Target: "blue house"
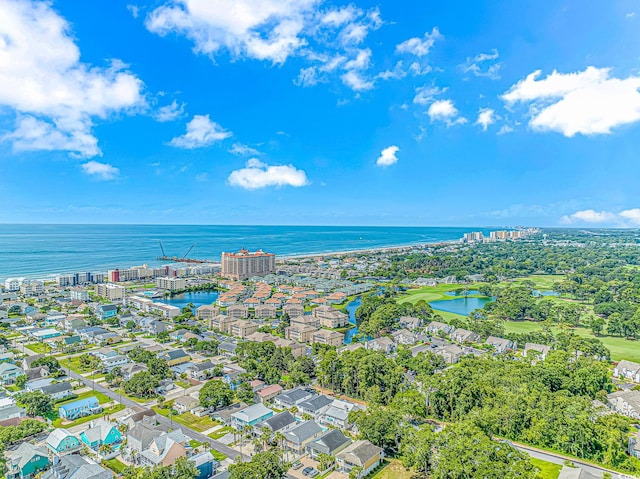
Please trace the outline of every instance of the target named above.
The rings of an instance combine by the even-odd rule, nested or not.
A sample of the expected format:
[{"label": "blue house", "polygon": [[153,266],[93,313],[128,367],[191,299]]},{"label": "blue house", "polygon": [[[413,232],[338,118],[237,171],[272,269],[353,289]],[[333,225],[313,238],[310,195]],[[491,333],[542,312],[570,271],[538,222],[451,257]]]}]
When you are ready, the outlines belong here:
[{"label": "blue house", "polygon": [[274,414],[273,410],[269,409],[261,403],[258,403],[231,414],[231,425],[237,430],[241,430],[246,426],[252,426],[269,418]]},{"label": "blue house", "polygon": [[117,316],[117,307],[112,304],[99,304],[95,310],[97,315],[100,319],[105,320]]},{"label": "blue house", "polygon": [[94,396],[86,398],[59,406],[59,416],[64,419],[73,420],[82,417],[95,414],[102,412],[102,408],[99,403],[98,399]]},{"label": "blue house", "polygon": [[103,444],[114,446],[120,443],[123,436],[113,424],[103,419],[99,419],[93,423],[88,429],[80,434],[80,438],[84,444],[93,449],[96,450]]},{"label": "blue house", "polygon": [[207,479],[213,476],[217,471],[220,465],[220,463],[214,459],[212,454],[208,451],[204,451],[189,458],[189,461],[193,463],[196,467],[199,473],[194,479]]},{"label": "blue house", "polygon": [[52,431],[46,439],[46,445],[55,455],[60,456],[73,453],[78,451],[82,448],[78,438],[65,429],[58,428]]}]

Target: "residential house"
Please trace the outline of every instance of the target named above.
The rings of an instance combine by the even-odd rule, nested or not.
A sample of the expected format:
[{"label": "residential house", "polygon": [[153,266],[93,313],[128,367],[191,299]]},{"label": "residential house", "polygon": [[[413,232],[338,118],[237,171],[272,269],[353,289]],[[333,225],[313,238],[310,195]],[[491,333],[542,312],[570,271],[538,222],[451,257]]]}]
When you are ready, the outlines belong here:
[{"label": "residential house", "polygon": [[117,307],[112,304],[98,304],[95,309],[96,316],[104,321],[117,316]]},{"label": "residential house", "polygon": [[213,456],[210,451],[205,451],[198,454],[189,457],[188,461],[194,464],[198,472],[194,479],[208,479],[212,477],[218,470],[220,463]]},{"label": "residential house", "polygon": [[349,316],[346,314],[333,307],[325,305],[316,307],[311,314],[320,320],[320,326],[333,329],[338,328],[343,328],[349,324]]},{"label": "residential house", "polygon": [[300,324],[296,323],[292,323],[292,325],[285,328],[285,334],[286,338],[290,340],[294,340],[300,342],[309,342],[311,339],[314,333],[318,331],[318,328],[313,326]]},{"label": "residential house", "polygon": [[229,334],[231,329],[231,325],[237,321],[236,319],[230,316],[220,314],[216,316],[211,318],[209,322],[209,325],[212,330],[218,330],[225,333]]},{"label": "residential house", "polygon": [[60,456],[73,453],[79,451],[82,447],[78,438],[67,430],[61,428],[57,428],[50,433],[45,442],[50,451],[56,456]]},{"label": "residential house", "polygon": [[275,305],[269,304],[262,304],[255,307],[255,317],[264,319],[265,318],[275,318],[277,314],[277,309]]},{"label": "residential house", "polygon": [[6,459],[6,479],[32,479],[38,473],[49,467],[50,463],[47,452],[43,447],[33,445],[27,442],[22,442],[18,448],[12,451],[7,451],[5,455]]},{"label": "residential house", "polygon": [[84,341],[92,343],[96,342],[96,336],[98,336],[109,333],[109,331],[101,327],[93,326],[88,326],[90,327],[83,328],[77,331],[81,339]]},{"label": "residential house", "polygon": [[279,395],[274,398],[274,402],[277,407],[284,408],[288,409],[298,405],[300,403],[308,400],[318,395],[310,389],[302,388],[296,388],[285,392]]},{"label": "residential house", "polygon": [[634,456],[632,457],[640,458],[640,431],[638,431],[629,438],[628,451],[629,455]]},{"label": "residential house", "polygon": [[315,421],[309,420],[293,424],[282,430],[281,432],[284,437],[284,449],[294,452],[296,454],[300,454],[304,453],[305,448],[308,443],[322,435],[324,431]]},{"label": "residential house", "polygon": [[306,400],[301,402],[297,405],[299,414],[303,415],[307,414],[316,420],[328,409],[333,402],[333,399],[327,396],[323,395],[319,395]]},{"label": "residential house", "polygon": [[158,354],[158,358],[165,360],[170,367],[190,361],[190,356],[180,349],[169,351]]},{"label": "residential house", "polygon": [[231,323],[231,327],[230,334],[237,337],[244,338],[257,331],[259,325],[252,321],[243,320],[239,320],[232,324]]},{"label": "residential house", "polygon": [[348,446],[336,455],[337,469],[345,474],[349,474],[351,470],[355,467],[361,468],[357,477],[361,478],[365,477],[373,471],[381,462],[384,456],[383,449],[374,445],[367,440],[358,440]]},{"label": "residential house", "polygon": [[603,475],[601,473],[597,474],[591,472],[576,466],[572,466],[564,465],[560,471],[557,479],[602,479]]},{"label": "residential house", "polygon": [[290,318],[290,326],[294,326],[298,327],[303,326],[308,326],[312,327],[316,330],[320,328],[320,320],[318,317],[311,315],[304,315]]},{"label": "residential house", "polygon": [[40,366],[33,368],[25,370],[24,373],[28,378],[30,380],[40,379],[49,377],[50,373],[48,366],[44,365],[45,366]]},{"label": "residential house", "polygon": [[276,337],[274,343],[277,347],[284,348],[290,348],[293,357],[297,358],[301,356],[306,355],[307,351],[305,344],[295,341],[282,338]]},{"label": "residential house", "polygon": [[122,435],[115,425],[115,424],[101,418],[91,423],[88,429],[80,434],[80,438],[82,442],[92,449],[97,450],[100,446],[104,444],[112,446],[119,444],[122,439]]},{"label": "residential house", "polygon": [[78,455],[70,455],[61,458],[53,464],[52,468],[43,474],[42,479],[113,479],[113,473],[109,470],[104,468],[90,459],[86,457]]},{"label": "residential house", "polygon": [[160,465],[165,466],[173,465],[178,458],[187,456],[187,450],[191,450],[189,443],[190,439],[182,433],[181,428],[176,430],[162,434],[152,440],[147,450],[142,451],[139,455],[140,464],[144,466],[153,467]]},{"label": "residential house", "polygon": [[236,430],[241,430],[246,426],[254,426],[258,423],[263,421],[274,415],[274,411],[259,403],[252,405],[231,414],[231,424]]},{"label": "residential house", "polygon": [[242,304],[235,304],[227,307],[227,315],[233,318],[239,319],[242,318],[248,318],[249,314],[249,308]]},{"label": "residential house", "polygon": [[14,404],[8,404],[0,407],[0,421],[4,421],[12,419],[18,419],[26,417],[25,409]]},{"label": "residential house", "polygon": [[413,331],[418,329],[422,326],[423,322],[420,318],[405,316],[399,317],[398,323],[401,328],[405,328],[410,331]]},{"label": "residential house", "polygon": [[261,422],[257,423],[254,427],[254,435],[260,435],[263,428],[267,428],[270,429],[272,434],[278,431],[280,431],[289,426],[296,423],[296,420],[292,414],[287,411],[282,412],[272,416]]},{"label": "residential house", "polygon": [[607,396],[607,402],[609,407],[620,414],[625,415],[634,419],[640,419],[640,391],[628,390],[630,391],[619,391],[612,393]]},{"label": "residential house", "polygon": [[344,335],[336,331],[322,329],[313,333],[311,340],[312,344],[318,343],[319,344],[323,344],[331,346],[341,346],[344,342]]},{"label": "residential house", "polygon": [[364,344],[367,349],[382,352],[388,354],[392,353],[395,349],[395,345],[394,341],[387,337],[380,337],[369,341]]},{"label": "residential house", "polygon": [[436,349],[434,353],[441,355],[444,359],[447,364],[456,364],[461,359],[464,354],[464,350],[460,346],[456,345],[449,345],[444,347]]},{"label": "residential house", "polygon": [[493,336],[489,336],[484,343],[493,347],[496,352],[500,353],[504,353],[509,350],[515,350],[516,345],[513,341],[506,339]]},{"label": "residential house", "polygon": [[67,333],[76,332],[79,330],[87,327],[87,322],[83,319],[79,318],[76,316],[68,316],[63,322],[63,328]]},{"label": "residential house", "polygon": [[218,346],[218,353],[225,357],[225,358],[230,359],[236,356],[236,352],[237,344],[230,342],[221,342]]},{"label": "residential house", "polygon": [[59,416],[64,419],[73,420],[86,416],[100,413],[102,409],[96,396],[92,396],[87,398],[62,405],[58,407]]},{"label": "residential house", "polygon": [[552,347],[544,345],[533,343],[526,343],[525,346],[523,356],[528,357],[530,352],[536,357],[542,360],[546,358]]},{"label": "residential house", "polygon": [[452,340],[462,344],[463,343],[474,343],[478,342],[482,338],[477,333],[461,328],[457,328],[454,332],[449,335]]},{"label": "residential house", "polygon": [[625,360],[621,360],[614,368],[613,372],[613,376],[617,378],[624,378],[634,382],[640,383],[640,364],[630,361]]},{"label": "residential house", "polygon": [[320,454],[326,454],[330,456],[334,456],[351,444],[352,440],[344,436],[344,434],[338,429],[328,429],[319,437],[313,440],[306,445],[306,450],[312,459],[317,459]]},{"label": "residential house", "polygon": [[9,385],[14,384],[16,379],[25,374],[22,368],[10,363],[4,362],[0,364],[0,383],[3,385]]},{"label": "residential house", "polygon": [[125,364],[120,367],[120,370],[123,380],[127,381],[131,379],[134,375],[140,372],[148,371],[147,366],[142,364],[129,362],[130,363]]},{"label": "residential house", "polygon": [[218,365],[214,364],[210,361],[206,361],[204,362],[195,364],[190,367],[185,371],[189,378],[194,379],[199,381],[203,381],[212,377],[213,377],[218,368]]},{"label": "residential house", "polygon": [[283,389],[280,385],[276,384],[266,386],[256,391],[256,396],[259,400],[263,404],[268,402],[277,396],[282,393]]},{"label": "residential house", "polygon": [[26,370],[29,369],[33,368],[34,363],[39,360],[46,357],[45,356],[44,354],[37,354],[35,355],[29,356],[25,356],[22,361],[22,369]]},{"label": "residential house", "polygon": [[127,450],[136,454],[135,455],[139,454],[143,451],[148,450],[152,442],[164,432],[156,428],[154,424],[139,422],[127,430]]},{"label": "residential house", "polygon": [[320,415],[319,420],[320,424],[335,427],[346,430],[351,428],[351,425],[348,420],[349,413],[353,410],[360,408],[356,404],[346,401],[335,399],[329,407]]},{"label": "residential house", "polygon": [[185,395],[179,397],[174,400],[173,408],[180,414],[186,413],[199,405],[199,401],[193,397]]},{"label": "residential house", "polygon": [[450,334],[455,331],[455,328],[447,324],[440,322],[436,321],[432,321],[426,326],[425,330],[429,333],[435,335],[446,334]]},{"label": "residential house", "polygon": [[129,363],[130,361],[128,357],[124,355],[116,355],[102,360],[102,366],[104,370],[108,372],[112,371],[115,367],[121,367]]},{"label": "residential house", "polygon": [[417,341],[416,335],[407,329],[399,329],[401,330],[394,331],[391,335],[393,340],[396,345],[406,345],[410,346],[415,344]]},{"label": "residential house", "polygon": [[282,307],[283,313],[287,313],[290,318],[304,315],[304,307],[300,304],[287,304]]},{"label": "residential house", "polygon": [[54,383],[40,387],[38,390],[45,394],[49,396],[55,401],[59,401],[63,399],[73,395],[72,387],[70,382],[66,381],[67,382],[60,382]]},{"label": "residential house", "polygon": [[220,307],[215,305],[202,305],[196,309],[196,317],[201,320],[208,320],[220,314]]},{"label": "residential house", "polygon": [[232,414],[239,412],[243,410],[249,406],[243,402],[238,402],[226,407],[217,410],[211,414],[212,418],[221,422],[226,425],[230,425],[233,419]]}]

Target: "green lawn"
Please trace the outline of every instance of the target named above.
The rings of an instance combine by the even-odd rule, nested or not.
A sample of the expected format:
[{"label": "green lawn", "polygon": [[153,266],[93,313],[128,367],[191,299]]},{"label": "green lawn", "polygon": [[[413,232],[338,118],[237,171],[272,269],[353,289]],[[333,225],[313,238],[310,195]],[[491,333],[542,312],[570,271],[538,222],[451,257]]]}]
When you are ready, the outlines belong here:
[{"label": "green lawn", "polygon": [[[213,449],[209,449],[209,452],[213,455],[214,459],[220,462],[228,458],[227,457],[227,456]],[[239,452],[238,455],[240,454]],[[230,458],[233,459],[235,458]]]},{"label": "green lawn", "polygon": [[[464,285],[458,284],[440,284],[436,286],[426,286],[414,289],[408,290],[405,295],[400,296],[398,299],[398,303],[407,302],[415,303],[421,300],[424,300],[428,302],[433,301],[447,299],[453,299],[456,297],[444,294],[464,287]],[[470,284],[469,289],[473,289],[475,287]]]},{"label": "green lawn", "polygon": [[41,354],[48,354],[50,353],[52,349],[48,344],[44,343],[29,343],[31,344],[26,344],[25,347],[26,348],[36,353]]},{"label": "green lawn", "polygon": [[52,425],[57,428],[69,428],[92,421],[93,420],[98,419],[106,415],[110,415],[116,412],[122,411],[125,407],[121,404],[117,404],[116,406],[109,408],[105,409],[102,413],[84,417],[70,423],[63,425],[62,423],[63,421],[60,417],[52,421]]},{"label": "green lawn", "polygon": [[212,439],[217,440],[229,433],[234,431],[233,427],[228,426],[224,426],[226,427],[221,428],[214,432],[209,434],[208,436]]},{"label": "green lawn", "polygon": [[79,360],[79,356],[74,356],[76,357],[66,358],[59,361],[61,366],[66,369],[70,369],[80,374],[90,372],[90,371],[83,369]]},{"label": "green lawn", "polygon": [[[603,335],[596,337],[611,351],[611,360],[618,361],[624,359],[637,362],[640,362],[640,342],[616,336]],[[522,333],[542,330],[544,326],[540,323],[529,321],[508,321],[504,323],[506,332]],[[581,328],[571,328],[576,334],[588,338],[596,338],[589,328],[579,327]],[[562,330],[560,327],[552,326],[551,330],[554,334]]]},{"label": "green lawn", "polygon": [[157,406],[153,406],[153,410],[166,417],[171,417],[174,422],[188,427],[198,432],[203,432],[221,423],[211,420],[209,416],[198,417],[190,413],[176,414],[171,415],[169,409]]},{"label": "green lawn", "polygon": [[540,459],[531,458],[530,461],[533,465],[540,469],[538,476],[539,479],[557,479],[563,466],[558,464],[554,464]]},{"label": "green lawn", "polygon": [[65,404],[95,396],[98,400],[100,404],[106,403],[112,401],[109,397],[102,393],[93,391],[89,391],[79,394],[78,394],[76,398],[64,401],[55,405],[58,407]]},{"label": "green lawn", "polygon": [[517,278],[511,282],[518,284],[526,280],[533,281],[537,290],[545,291],[553,290],[553,284],[556,282],[561,282],[565,279],[565,275],[530,275],[532,276]]},{"label": "green lawn", "polygon": [[410,471],[406,470],[399,460],[395,459],[386,459],[383,461],[387,464],[385,466],[371,477],[371,479],[410,479],[413,477],[414,473]]},{"label": "green lawn", "polygon": [[122,472],[127,466],[116,458],[112,458],[114,459],[104,460],[103,459],[102,464],[107,467],[113,471],[117,474],[121,474]]}]

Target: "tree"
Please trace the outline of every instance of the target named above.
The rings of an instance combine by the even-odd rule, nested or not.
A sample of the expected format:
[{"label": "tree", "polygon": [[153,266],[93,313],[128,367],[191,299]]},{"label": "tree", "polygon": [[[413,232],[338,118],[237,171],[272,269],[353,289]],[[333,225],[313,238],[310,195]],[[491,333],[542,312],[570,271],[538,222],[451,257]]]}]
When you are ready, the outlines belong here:
[{"label": "tree", "polygon": [[51,356],[45,356],[40,358],[33,362],[31,367],[33,368],[41,366],[48,366],[50,374],[54,375],[60,370],[60,365],[57,359]]},{"label": "tree", "polygon": [[237,462],[230,465],[228,469],[229,473],[229,479],[281,479],[286,477],[288,468],[288,464],[284,462],[280,451],[272,450],[256,453],[249,462]]},{"label": "tree", "polygon": [[38,415],[43,416],[53,411],[53,399],[49,396],[40,391],[34,391],[32,392],[26,392],[19,394],[16,398],[18,403],[24,407],[28,415],[32,416],[36,416]]},{"label": "tree", "polygon": [[136,328],[136,324],[135,321],[131,320],[128,320],[126,324],[126,328],[128,331],[132,331]]},{"label": "tree", "polygon": [[21,390],[24,389],[25,384],[29,379],[30,378],[26,375],[25,374],[18,376],[15,381],[16,386]]},{"label": "tree", "polygon": [[324,471],[328,469],[332,466],[334,462],[334,458],[332,456],[325,453],[320,453],[317,458],[319,465],[318,467],[319,471]]},{"label": "tree", "polygon": [[233,402],[234,394],[229,385],[220,380],[211,380],[204,384],[199,393],[200,404],[202,407],[215,409],[229,405]]},{"label": "tree", "polygon": [[249,383],[244,381],[236,388],[235,394],[238,400],[245,402],[250,404],[254,402],[254,393],[253,389]]},{"label": "tree", "polygon": [[595,336],[599,336],[603,330],[604,329],[605,321],[603,318],[594,315],[590,319],[590,327]]},{"label": "tree", "polygon": [[147,371],[142,371],[137,373],[128,381],[124,382],[124,389],[126,393],[142,398],[149,398],[155,396],[156,392],[155,391],[160,384],[159,379]]}]

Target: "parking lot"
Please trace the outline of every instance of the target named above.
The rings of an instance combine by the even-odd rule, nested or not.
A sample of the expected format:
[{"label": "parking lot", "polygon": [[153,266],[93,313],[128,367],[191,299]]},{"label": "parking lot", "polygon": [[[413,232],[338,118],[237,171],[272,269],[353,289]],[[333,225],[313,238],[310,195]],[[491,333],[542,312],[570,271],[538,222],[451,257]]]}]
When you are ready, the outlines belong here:
[{"label": "parking lot", "polygon": [[302,471],[307,467],[312,467],[317,470],[318,462],[312,459],[308,456],[304,456],[303,458],[298,461],[304,465],[295,471],[292,467],[288,472],[289,477],[294,477],[298,479],[308,479],[308,476],[303,475]]}]

